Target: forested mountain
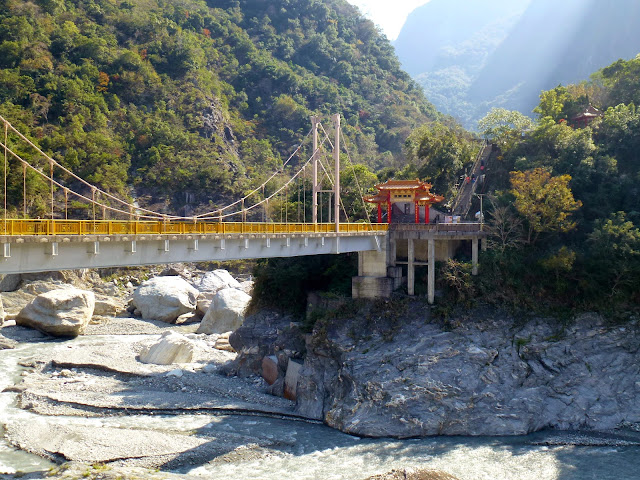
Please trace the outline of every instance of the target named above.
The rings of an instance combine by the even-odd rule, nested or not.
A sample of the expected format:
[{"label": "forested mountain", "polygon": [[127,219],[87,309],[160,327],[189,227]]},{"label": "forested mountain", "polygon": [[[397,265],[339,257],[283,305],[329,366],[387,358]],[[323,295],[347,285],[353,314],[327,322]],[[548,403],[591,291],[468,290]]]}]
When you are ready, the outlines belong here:
[{"label": "forested mountain", "polygon": [[[433,0],[412,13],[395,44],[402,63],[424,88],[427,95],[439,110],[460,119],[467,128],[475,128],[475,123],[492,107],[515,109],[529,116],[537,103],[540,92],[558,85],[586,80],[592,72],[620,58],[630,59],[640,52],[640,4],[635,0],[567,0],[560,2],[552,0],[527,0],[507,2],[502,0],[478,0],[469,2]],[[430,61],[418,62],[416,56],[422,56]]]},{"label": "forested mountain", "polygon": [[[620,60],[593,74],[591,81],[557,87],[541,94],[535,123],[517,112],[495,109],[479,123],[483,132],[501,151],[488,167],[486,186],[489,230],[494,247],[484,260],[486,279],[484,294],[492,298],[501,297],[521,306],[604,311],[627,320],[640,309],[640,224],[640,112],[636,107],[640,99],[640,56],[630,61]],[[591,103],[601,111],[588,125],[575,120],[577,113],[583,112]]]},{"label": "forested mountain", "polygon": [[[0,0],[0,113],[73,171],[112,192],[139,197],[139,202],[165,201],[174,212],[189,192],[196,203],[216,203],[237,195],[259,182],[293,152],[310,127],[309,115],[342,112],[344,130],[353,160],[377,167],[401,161],[402,144],[413,128],[437,114],[418,86],[403,72],[389,42],[345,0],[69,0]],[[21,168],[13,163],[9,174],[11,198],[21,198]],[[30,181],[30,214],[37,215],[39,186]]]}]

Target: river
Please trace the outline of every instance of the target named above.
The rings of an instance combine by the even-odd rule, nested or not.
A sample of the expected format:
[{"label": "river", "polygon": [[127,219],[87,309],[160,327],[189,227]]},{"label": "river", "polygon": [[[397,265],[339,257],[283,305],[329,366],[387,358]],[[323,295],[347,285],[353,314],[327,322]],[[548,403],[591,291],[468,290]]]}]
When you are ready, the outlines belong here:
[{"label": "river", "polygon": [[[537,480],[640,479],[640,446],[610,446],[605,444],[622,440],[640,441],[640,434],[633,432],[618,432],[612,435],[562,432],[544,432],[518,437],[434,437],[406,440],[357,438],[321,425],[292,420],[242,415],[184,415],[170,416],[148,415],[91,418],[72,416],[42,416],[16,407],[16,393],[4,392],[0,395],[0,424],[21,420],[70,425],[100,425],[124,428],[143,428],[160,431],[187,432],[215,440],[217,433],[232,434],[243,440],[233,450],[196,465],[181,468],[179,473],[210,479],[237,479],[254,478],[279,480],[283,477],[301,479],[335,479],[358,480],[397,468],[428,468],[445,471],[463,480]],[[57,342],[37,342],[19,345],[17,349],[0,351],[0,390],[17,383],[25,370],[18,361],[55,346]],[[3,438],[0,442],[0,473],[47,471],[54,464],[38,456],[14,449]],[[85,340],[80,337],[71,341],[80,344]],[[246,438],[255,438],[256,442],[246,442]],[[575,443],[587,443],[593,446],[580,446]]]}]

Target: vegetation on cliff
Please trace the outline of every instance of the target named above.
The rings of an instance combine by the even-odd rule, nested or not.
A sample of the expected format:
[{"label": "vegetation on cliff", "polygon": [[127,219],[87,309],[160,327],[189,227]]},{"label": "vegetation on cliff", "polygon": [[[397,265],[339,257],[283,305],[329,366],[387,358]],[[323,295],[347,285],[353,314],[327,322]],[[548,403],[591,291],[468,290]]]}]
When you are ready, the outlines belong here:
[{"label": "vegetation on cliff", "polygon": [[[491,200],[485,204],[493,248],[482,257],[482,273],[478,282],[451,283],[466,298],[481,296],[489,300],[508,301],[527,308],[596,309],[622,315],[639,308],[640,262],[640,156],[640,112],[635,108],[640,98],[640,57],[628,61],[620,60],[594,74],[591,81],[576,85],[560,86],[541,94],[537,121],[528,128],[517,122],[518,113],[494,110],[484,121],[484,133],[502,150],[487,171],[487,190]],[[587,126],[576,124],[575,116],[591,104],[601,110],[602,115]]]},{"label": "vegetation on cliff", "polygon": [[[0,0],[0,113],[45,150],[82,177],[111,192],[138,197],[141,204],[162,200],[172,212],[186,204],[216,204],[243,193],[279,166],[292,153],[310,128],[309,115],[342,112],[345,134],[353,161],[374,167],[401,162],[403,142],[413,128],[437,114],[414,82],[403,72],[390,44],[375,26],[344,0],[261,1],[257,0],[34,0]],[[22,198],[22,173],[19,165],[11,161],[9,175],[9,201],[15,209]],[[29,215],[39,215],[46,186],[28,177]]]}]

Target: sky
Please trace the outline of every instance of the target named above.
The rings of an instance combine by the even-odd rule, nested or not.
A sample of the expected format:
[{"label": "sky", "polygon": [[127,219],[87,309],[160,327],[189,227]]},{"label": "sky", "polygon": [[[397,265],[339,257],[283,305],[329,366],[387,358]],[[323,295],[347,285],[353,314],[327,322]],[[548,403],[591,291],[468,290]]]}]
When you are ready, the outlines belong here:
[{"label": "sky", "polygon": [[380,26],[390,40],[396,39],[409,13],[419,6],[426,4],[430,0],[347,0],[352,4],[358,6],[364,15]]}]

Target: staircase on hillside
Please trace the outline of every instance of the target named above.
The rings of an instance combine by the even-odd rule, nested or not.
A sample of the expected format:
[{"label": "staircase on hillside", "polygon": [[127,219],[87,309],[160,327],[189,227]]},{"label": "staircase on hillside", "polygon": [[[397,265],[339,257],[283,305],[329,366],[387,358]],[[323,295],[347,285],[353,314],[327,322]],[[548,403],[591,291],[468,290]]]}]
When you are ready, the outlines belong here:
[{"label": "staircase on hillside", "polygon": [[468,177],[473,180],[466,181],[466,178],[463,180],[453,205],[452,210],[452,214],[461,216],[462,218],[466,217],[470,209],[474,194],[482,176],[486,170],[487,163],[492,152],[492,144],[485,141],[476,158],[471,170],[468,174]]}]

